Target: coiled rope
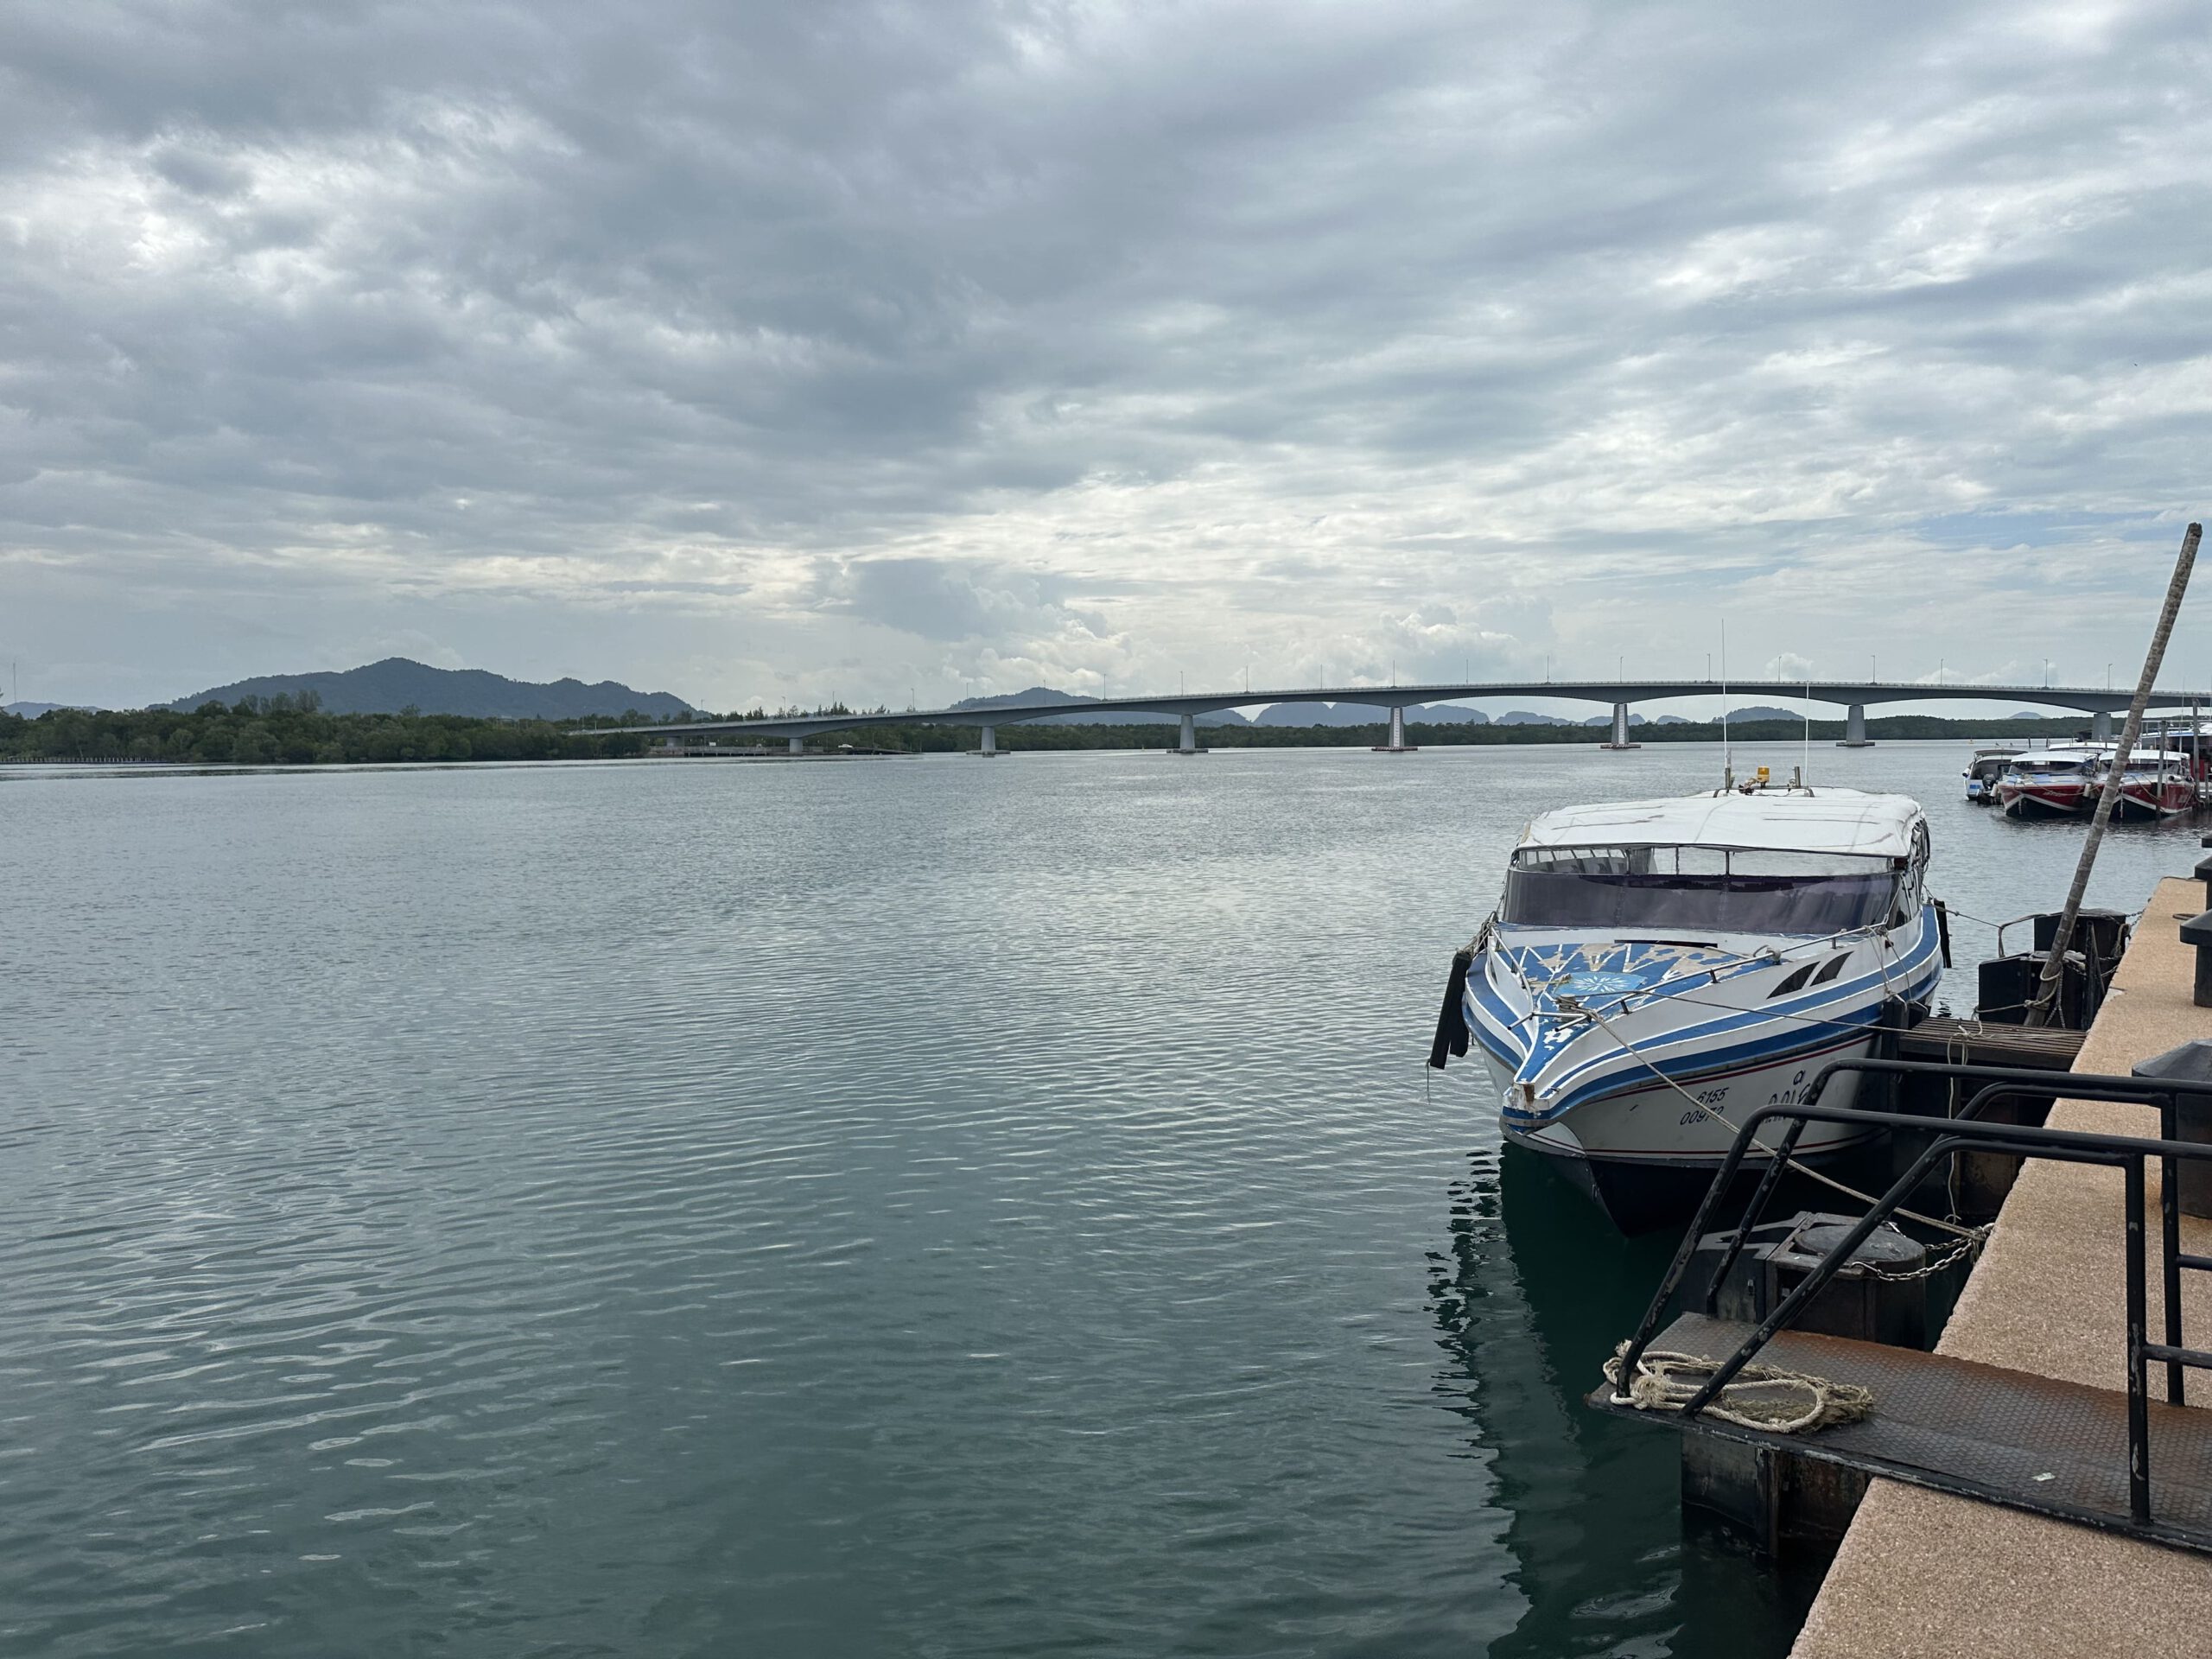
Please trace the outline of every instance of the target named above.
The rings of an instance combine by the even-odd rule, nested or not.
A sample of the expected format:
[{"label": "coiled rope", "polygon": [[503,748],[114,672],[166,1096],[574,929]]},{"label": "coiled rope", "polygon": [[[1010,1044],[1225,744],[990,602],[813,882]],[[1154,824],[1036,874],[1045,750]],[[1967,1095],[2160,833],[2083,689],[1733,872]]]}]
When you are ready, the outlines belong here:
[{"label": "coiled rope", "polygon": [[[1788,1435],[1860,1420],[1871,1414],[1874,1399],[1869,1389],[1754,1362],[1747,1364],[1700,1413],[1740,1427]],[[1721,1363],[1708,1357],[1647,1349],[1624,1391],[1621,1367],[1629,1344],[1623,1342],[1603,1369],[1612,1391],[1611,1403],[1647,1411],[1681,1411],[1719,1370]]]}]

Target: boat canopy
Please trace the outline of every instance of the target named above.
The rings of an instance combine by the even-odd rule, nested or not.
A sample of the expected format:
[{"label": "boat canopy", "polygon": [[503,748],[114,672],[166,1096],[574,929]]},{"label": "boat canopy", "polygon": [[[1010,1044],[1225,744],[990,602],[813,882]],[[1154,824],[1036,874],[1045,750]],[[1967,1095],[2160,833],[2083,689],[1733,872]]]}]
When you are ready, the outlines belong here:
[{"label": "boat canopy", "polygon": [[1923,813],[1917,802],[1902,795],[1866,793],[1841,787],[1746,792],[1733,790],[1690,797],[1581,805],[1544,813],[1526,826],[1519,848],[1644,847],[1695,847],[1734,850],[1770,850],[1904,860],[1915,854],[1916,830],[1924,846]]},{"label": "boat canopy", "polygon": [[2090,747],[2054,747],[2024,753],[2014,759],[2010,769],[2025,776],[2075,773],[2099,765],[2112,753],[2112,749]]}]

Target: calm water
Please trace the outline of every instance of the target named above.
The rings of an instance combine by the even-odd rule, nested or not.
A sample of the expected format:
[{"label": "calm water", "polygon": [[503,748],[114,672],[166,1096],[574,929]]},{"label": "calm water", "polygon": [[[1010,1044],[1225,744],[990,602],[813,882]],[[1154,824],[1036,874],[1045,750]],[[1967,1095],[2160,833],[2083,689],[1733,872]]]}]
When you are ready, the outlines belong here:
[{"label": "calm water", "polygon": [[[1665,746],[1624,756],[1554,749],[1023,756],[785,766],[715,763],[245,775],[17,775],[0,784],[0,1650],[13,1655],[1761,1654],[1786,1649],[1796,1605],[1726,1548],[1680,1535],[1672,1436],[1591,1417],[1576,1403],[1658,1274],[1668,1241],[1621,1242],[1543,1170],[1503,1159],[1471,1071],[1422,1071],[1449,955],[1481,919],[1520,823],[1548,805],[1706,785],[1713,752]],[[1917,792],[1935,817],[1938,891],[1976,915],[2005,918],[2061,895],[2079,830],[2005,823],[1959,800],[1965,744],[1815,752],[1822,779]],[[2192,825],[2113,833],[2094,897],[2129,907],[2196,854]],[[1958,924],[1962,963],[1986,935]]]}]

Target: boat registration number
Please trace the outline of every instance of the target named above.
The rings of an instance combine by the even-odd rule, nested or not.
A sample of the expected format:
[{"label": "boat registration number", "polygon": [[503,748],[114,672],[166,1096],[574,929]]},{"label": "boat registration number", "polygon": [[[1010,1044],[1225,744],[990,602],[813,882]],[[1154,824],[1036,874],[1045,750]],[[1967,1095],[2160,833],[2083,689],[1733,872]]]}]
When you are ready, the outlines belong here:
[{"label": "boat registration number", "polygon": [[1718,1106],[1726,1096],[1728,1090],[1725,1085],[1694,1092],[1692,1097],[1699,1103],[1698,1109],[1682,1113],[1678,1126],[1686,1127],[1706,1121],[1711,1114],[1705,1109]]}]

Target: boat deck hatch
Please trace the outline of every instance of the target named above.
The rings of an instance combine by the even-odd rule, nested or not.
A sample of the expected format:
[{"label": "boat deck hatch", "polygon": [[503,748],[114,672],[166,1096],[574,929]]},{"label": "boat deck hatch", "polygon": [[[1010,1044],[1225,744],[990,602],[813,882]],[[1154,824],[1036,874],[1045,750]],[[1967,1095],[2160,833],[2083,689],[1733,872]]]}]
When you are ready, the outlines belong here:
[{"label": "boat deck hatch", "polygon": [[[1872,1414],[1862,1421],[1791,1436],[1750,1429],[1700,1414],[1694,1419],[1614,1405],[1605,1388],[1590,1396],[1590,1404],[1610,1414],[1822,1461],[1916,1485],[2212,1554],[2212,1411],[2150,1402],[2147,1449],[2155,1521],[2132,1519],[2128,1470],[2128,1395],[2124,1390],[2093,1388],[1952,1357],[1858,1340],[1784,1330],[1775,1334],[1759,1353],[1760,1362],[1867,1388],[1874,1396]],[[1729,1355],[1753,1334],[1752,1325],[1686,1314],[1651,1340],[1653,1350],[1708,1356]]]}]

